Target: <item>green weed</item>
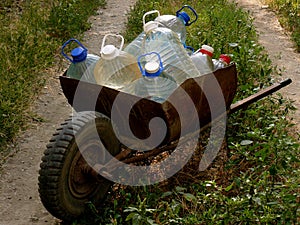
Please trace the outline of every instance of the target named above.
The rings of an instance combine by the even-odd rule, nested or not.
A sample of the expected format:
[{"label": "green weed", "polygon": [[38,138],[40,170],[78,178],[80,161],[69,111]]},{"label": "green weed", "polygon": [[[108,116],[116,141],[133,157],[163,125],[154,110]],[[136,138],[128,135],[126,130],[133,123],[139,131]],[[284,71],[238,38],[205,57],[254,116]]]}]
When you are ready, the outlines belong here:
[{"label": "green weed", "polygon": [[11,1],[7,0],[0,3],[0,17],[2,24],[0,28],[0,45],[3,57],[0,60],[0,97],[0,149],[5,148],[7,142],[11,141],[15,136],[32,118],[32,114],[28,109],[33,100],[39,93],[47,77],[46,69],[53,66],[59,48],[67,39],[81,35],[82,31],[90,26],[86,20],[95,10],[99,6],[105,4],[104,0],[84,1],[85,0],[53,1],[48,0],[42,1]]},{"label": "green weed", "polygon": [[[292,104],[278,94],[249,106],[247,110],[230,115],[228,122],[227,139],[229,150],[229,159],[222,171],[216,171],[213,177],[197,177],[191,182],[185,182],[179,174],[174,177],[176,184],[167,186],[160,185],[145,187],[127,187],[117,186],[113,188],[99,209],[95,209],[92,204],[87,205],[87,217],[73,224],[221,224],[298,224],[300,216],[299,206],[300,192],[299,144],[289,134],[290,123],[287,118],[293,110]],[[0,77],[0,146],[13,138],[30,115],[27,111],[35,92],[38,93],[46,78],[42,71],[52,64],[58,47],[71,36],[77,35],[89,26],[86,22],[87,17],[85,9],[79,17],[78,8],[88,8],[86,1],[27,1],[17,6],[11,0],[0,3],[0,17],[3,23],[0,34],[0,46],[5,56],[0,59],[1,70]],[[192,0],[185,2],[194,7],[199,15],[199,21],[188,28],[188,37],[187,44],[197,48],[204,44],[213,45],[216,59],[222,52],[230,54],[238,69],[239,85],[235,101],[242,99],[273,83],[277,74],[263,48],[257,44],[257,37],[248,14],[237,8],[235,4],[222,0],[207,0],[199,1]],[[142,31],[142,15],[149,10],[157,9],[163,14],[174,14],[182,5],[182,1],[172,0],[163,1],[139,0],[129,16],[125,38],[128,43]],[[23,7],[22,13],[14,8]],[[94,5],[101,2],[92,0]]]},{"label": "green weed", "polygon": [[[293,104],[278,94],[273,95],[253,104],[243,111],[230,115],[228,120],[227,139],[229,151],[229,159],[225,164],[225,168],[215,172],[211,179],[204,176],[197,177],[191,182],[186,182],[179,174],[174,176],[175,186],[170,182],[168,186],[160,185],[138,188],[128,187],[120,187],[115,189],[106,200],[103,207],[111,210],[102,210],[101,217],[95,224],[240,224],[298,224],[300,219],[299,202],[300,194],[299,141],[289,135],[289,130],[292,125],[287,118],[294,110]],[[273,83],[277,79],[279,74],[265,53],[264,48],[257,43],[257,36],[247,13],[239,9],[235,4],[222,0],[187,1],[186,3],[195,8],[199,15],[199,19],[195,24],[188,28],[188,37],[187,44],[197,49],[203,44],[208,44],[214,47],[216,59],[221,53],[229,53],[237,66],[239,83],[235,101],[242,99]],[[142,30],[142,16],[145,12],[155,9],[159,10],[162,14],[172,14],[183,5],[181,1],[151,1],[139,0],[129,15],[127,29],[124,33],[127,43],[133,40]]]}]

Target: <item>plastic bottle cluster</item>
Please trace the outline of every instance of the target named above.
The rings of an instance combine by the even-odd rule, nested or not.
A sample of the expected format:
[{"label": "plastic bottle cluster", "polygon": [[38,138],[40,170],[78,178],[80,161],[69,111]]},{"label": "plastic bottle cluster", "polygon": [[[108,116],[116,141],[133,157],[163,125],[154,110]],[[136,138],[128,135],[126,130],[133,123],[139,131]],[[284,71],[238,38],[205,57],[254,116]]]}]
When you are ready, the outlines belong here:
[{"label": "plastic bottle cluster", "polygon": [[[159,11],[155,10],[145,13],[143,17],[143,32],[139,34],[136,38],[123,49],[124,43],[124,39],[121,35],[113,34],[109,34],[104,36],[99,56],[92,54],[88,54],[88,50],[76,39],[70,39],[62,46],[62,53],[71,63],[66,73],[68,77],[81,80],[85,82],[95,83],[104,86],[118,90],[144,98],[148,98],[154,101],[160,102],[164,102],[177,87],[187,79],[196,77],[213,72],[230,64],[230,57],[223,53],[218,60],[213,58],[214,49],[208,45],[204,45],[198,50],[194,52],[193,48],[186,45],[186,27],[191,25],[197,20],[198,16],[192,7],[185,5],[173,15],[160,15]],[[73,41],[80,46],[72,50],[69,57],[65,52],[66,46]],[[106,43],[108,38],[116,38],[120,39],[120,44],[118,47]],[[146,22],[147,18],[153,14],[157,16],[154,20]],[[185,12],[186,8],[189,13]]]}]

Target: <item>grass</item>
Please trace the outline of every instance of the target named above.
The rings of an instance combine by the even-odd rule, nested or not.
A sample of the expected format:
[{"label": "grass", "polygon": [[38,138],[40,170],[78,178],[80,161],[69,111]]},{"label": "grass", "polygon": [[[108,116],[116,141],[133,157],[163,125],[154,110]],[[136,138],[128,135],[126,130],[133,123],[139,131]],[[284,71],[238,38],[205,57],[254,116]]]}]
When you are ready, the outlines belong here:
[{"label": "grass", "polygon": [[[115,187],[108,196],[103,205],[98,211],[90,204],[88,217],[73,223],[77,224],[202,224],[296,224],[300,222],[300,211],[299,206],[300,193],[299,142],[299,137],[292,137],[289,133],[292,125],[288,118],[292,115],[294,109],[293,104],[279,94],[274,94],[254,104],[244,110],[229,116],[227,133],[228,159],[223,166],[209,176],[201,174],[197,176],[182,172],[173,177],[166,186],[162,184],[144,187]],[[236,62],[239,76],[239,86],[235,101],[242,99],[273,83],[280,78],[263,47],[258,44],[256,34],[248,14],[225,0],[213,0],[193,1],[187,3],[194,7],[199,15],[199,20],[192,26],[188,28],[188,37],[187,44],[197,49],[203,44],[209,44],[215,48],[215,59],[222,53],[231,54],[232,60]],[[181,7],[182,1],[168,0],[164,2],[139,0],[130,14],[124,35],[127,42],[132,41],[142,30],[141,18],[145,12],[155,9],[159,10],[162,14],[173,14],[177,8]],[[191,175],[193,179],[186,179]]]},{"label": "grass", "polygon": [[299,53],[300,51],[300,2],[297,0],[265,0],[264,2],[270,6],[270,7],[276,11],[279,18],[279,21],[283,27],[284,27],[291,32],[291,35],[297,49]]},{"label": "grass", "polygon": [[31,1],[20,1],[6,0],[0,2],[0,18],[2,22],[0,29],[0,45],[2,52],[2,56],[0,60],[0,67],[3,68],[0,72],[0,149],[4,149],[9,142],[13,140],[16,134],[27,125],[34,115],[29,111],[29,107],[33,100],[39,93],[47,77],[46,68],[53,66],[58,54],[60,46],[71,37],[78,38],[89,26],[87,20],[98,7],[105,4],[104,0],[93,0],[88,2],[83,0],[74,0],[52,1],[48,0],[40,1],[35,0]]},{"label": "grass", "polygon": [[[228,159],[223,166],[208,176],[194,175],[187,179],[188,175],[180,173],[172,178],[167,186],[162,184],[144,187],[121,187],[116,185],[99,210],[89,203],[86,217],[72,224],[246,224],[298,224],[300,216],[299,203],[300,196],[299,139],[289,136],[289,129],[292,125],[287,118],[292,114],[293,105],[278,93],[250,106],[246,111],[238,112],[230,116],[227,131]],[[89,2],[81,0],[47,1],[7,1],[0,2],[0,15],[2,22],[0,37],[0,44],[5,56],[0,59],[0,67],[5,69],[0,70],[0,147],[4,145],[13,138],[32,116],[28,109],[32,101],[36,97],[46,78],[45,69],[53,65],[60,45],[71,37],[78,37],[89,25],[86,21],[95,8],[104,2],[94,0]],[[236,62],[239,74],[239,86],[235,101],[246,97],[271,84],[279,78],[263,48],[257,44],[257,37],[247,13],[237,8],[235,4],[229,3],[225,0],[191,0],[186,2],[194,7],[200,16],[197,23],[188,28],[188,45],[198,48],[204,43],[214,46],[216,59],[221,53],[231,54],[232,60]],[[180,8],[183,1],[171,0],[162,1],[148,0],[139,0],[129,16],[125,38],[128,43],[142,31],[141,17],[144,13],[156,8],[163,14],[175,13],[175,9]]]}]

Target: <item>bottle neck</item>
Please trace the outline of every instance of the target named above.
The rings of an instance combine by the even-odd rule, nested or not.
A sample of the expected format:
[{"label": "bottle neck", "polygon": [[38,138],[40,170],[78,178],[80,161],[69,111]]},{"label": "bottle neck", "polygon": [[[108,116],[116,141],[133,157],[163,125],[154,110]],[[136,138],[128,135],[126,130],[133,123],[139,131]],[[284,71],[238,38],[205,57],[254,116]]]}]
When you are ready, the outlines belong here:
[{"label": "bottle neck", "polygon": [[211,57],[213,56],[213,53],[204,49],[200,49],[200,51],[198,52],[200,52],[207,55]]},{"label": "bottle neck", "polygon": [[224,59],[220,58],[219,61],[225,65],[229,65],[228,64]]},{"label": "bottle neck", "polygon": [[177,16],[182,22],[185,26],[188,26],[190,19],[190,18],[188,14],[184,12],[181,12],[177,14]]},{"label": "bottle neck", "polygon": [[223,54],[219,56],[221,57],[218,59],[227,65],[229,65],[231,60],[229,56]]}]

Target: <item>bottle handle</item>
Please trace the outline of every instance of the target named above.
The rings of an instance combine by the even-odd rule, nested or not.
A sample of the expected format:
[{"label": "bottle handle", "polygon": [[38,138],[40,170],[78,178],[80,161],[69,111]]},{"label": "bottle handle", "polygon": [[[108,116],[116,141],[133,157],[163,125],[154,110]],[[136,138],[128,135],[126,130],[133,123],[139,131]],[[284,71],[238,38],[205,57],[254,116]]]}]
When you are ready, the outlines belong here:
[{"label": "bottle handle", "polygon": [[183,44],[184,48],[190,50],[193,54],[195,52],[194,48],[191,46],[187,46],[185,43]]},{"label": "bottle handle", "polygon": [[143,15],[143,25],[147,24],[146,23],[145,18],[146,20],[146,16],[157,13],[158,15],[159,16],[160,16],[160,12],[157,10],[151,10],[153,11],[149,11]]},{"label": "bottle handle", "polygon": [[147,56],[150,55],[154,54],[158,57],[160,69],[162,71],[164,69],[162,61],[160,55],[156,52],[149,52],[151,53],[147,53],[139,56],[137,60],[138,61],[138,65],[143,76],[147,75],[146,74],[146,68],[145,70],[141,64],[141,60],[142,58]]},{"label": "bottle handle", "polygon": [[185,8],[191,9],[190,10],[194,15],[195,19],[192,21],[187,23],[186,26],[190,26],[192,24],[197,21],[198,17],[198,15],[196,11],[192,7],[188,5],[184,5],[183,7],[176,12],[176,16],[178,17],[180,12]]},{"label": "bottle handle", "polygon": [[121,39],[121,43],[119,49],[119,51],[122,51],[124,44],[124,37],[122,35],[114,34],[106,34],[103,38],[101,49],[101,53],[105,45],[106,40],[108,36],[117,37],[119,37]]},{"label": "bottle handle", "polygon": [[87,47],[86,49],[83,44],[79,41],[76,39],[72,38],[70,39],[64,43],[61,50],[61,54],[72,63],[74,63],[74,62],[71,57],[70,57],[66,54],[64,50],[69,43],[74,42],[75,42],[86,51],[87,51]]}]

